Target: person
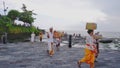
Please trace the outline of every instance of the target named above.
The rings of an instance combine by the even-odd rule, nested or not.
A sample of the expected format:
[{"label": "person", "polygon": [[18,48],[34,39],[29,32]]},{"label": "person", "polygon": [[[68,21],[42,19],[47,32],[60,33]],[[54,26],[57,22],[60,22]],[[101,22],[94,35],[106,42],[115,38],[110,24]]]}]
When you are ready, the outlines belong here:
[{"label": "person", "polygon": [[1,40],[4,45],[5,43],[5,35],[4,34],[1,36]]},{"label": "person", "polygon": [[7,43],[7,32],[4,33],[5,39],[5,43]]},{"label": "person", "polygon": [[54,55],[54,51],[53,38],[53,28],[50,28],[48,33],[47,31],[48,44],[48,52],[49,56],[53,57],[52,56]]},{"label": "person", "polygon": [[95,39],[93,37],[93,30],[88,30],[87,33],[88,31],[88,36],[86,38],[85,53],[85,54],[83,58],[76,63],[78,63],[78,67],[81,68],[81,63],[85,62],[86,63],[90,65],[90,68],[94,68],[95,54],[97,51],[96,52],[96,47],[94,43],[95,41]]},{"label": "person", "polygon": [[61,40],[61,34],[59,33],[60,32],[54,31],[54,39],[56,47],[56,50],[59,51],[60,44]]},{"label": "person", "polygon": [[31,39],[32,45],[35,40],[35,35],[33,31],[31,35]]},{"label": "person", "polygon": [[40,41],[41,43],[43,36],[42,32],[41,31],[39,35]]},{"label": "person", "polygon": [[7,42],[7,33],[6,32],[1,36],[1,40],[3,44],[6,44]]}]

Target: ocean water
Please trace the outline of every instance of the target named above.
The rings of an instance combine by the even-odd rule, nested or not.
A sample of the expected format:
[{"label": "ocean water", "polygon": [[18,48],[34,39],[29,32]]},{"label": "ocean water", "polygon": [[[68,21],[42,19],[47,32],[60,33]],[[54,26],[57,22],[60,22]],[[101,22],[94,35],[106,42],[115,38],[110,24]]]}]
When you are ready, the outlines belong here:
[{"label": "ocean water", "polygon": [[[105,31],[107,32],[103,31],[98,31],[100,32],[100,36],[101,35],[105,38],[120,38],[120,32],[111,32]],[[86,36],[87,35],[87,31],[66,31],[66,33],[71,34],[75,34],[73,33],[77,34],[81,34],[81,36]],[[95,32],[96,34],[96,31]]]},{"label": "ocean water", "polygon": [[[102,49],[107,49],[116,50],[120,50],[120,32],[111,32],[105,31],[107,32],[103,31],[100,31],[100,35],[102,35],[104,39],[105,38],[111,38],[116,42],[106,43],[100,43],[99,45],[101,50]],[[67,34],[75,34],[73,33],[77,34],[81,34],[82,37],[85,37],[87,35],[87,31],[66,31]],[[76,44],[74,44],[73,47],[75,47],[80,48],[78,47],[84,48],[85,43],[84,45],[79,43]]]},{"label": "ocean water", "polygon": [[120,38],[120,32],[99,32],[104,36],[102,37],[109,38]]},{"label": "ocean water", "polygon": [[[101,30],[100,34],[105,38],[112,38],[116,41],[115,42],[109,43],[100,43],[99,46],[100,44],[100,49],[107,49],[116,50],[120,50],[120,32],[102,32]],[[87,32],[85,31],[66,31],[67,34],[72,34],[76,33],[77,34],[81,34],[82,37],[83,35],[83,37],[87,35]],[[79,42],[80,43],[77,43],[71,46],[79,48],[80,46],[80,48],[84,48],[84,45],[86,44],[83,44]],[[68,40],[64,41],[61,43],[61,46],[68,45]],[[42,40],[45,42],[47,42],[46,35],[43,37],[46,38]],[[81,40],[80,39],[80,41],[81,41]]]},{"label": "ocean water", "polygon": [[[104,50],[120,50],[120,42],[119,39],[117,43],[111,42],[113,43],[99,43],[99,49]],[[85,43],[77,42],[79,43],[72,44],[72,47],[79,48],[85,48]],[[67,39],[66,41],[62,41],[60,46],[62,47],[63,46],[68,46],[69,43]],[[47,44],[47,39],[45,38],[44,37],[43,42],[46,42]],[[37,40],[35,41],[39,42],[41,41]],[[80,39],[80,41],[81,41],[81,40]]]}]

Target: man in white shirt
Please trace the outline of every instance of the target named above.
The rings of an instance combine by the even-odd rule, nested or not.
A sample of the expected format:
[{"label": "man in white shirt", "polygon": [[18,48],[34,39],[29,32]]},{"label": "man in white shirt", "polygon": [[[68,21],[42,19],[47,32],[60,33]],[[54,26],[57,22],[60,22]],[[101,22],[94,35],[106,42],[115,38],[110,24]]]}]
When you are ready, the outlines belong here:
[{"label": "man in white shirt", "polygon": [[53,41],[53,28],[50,28],[48,34],[47,32],[48,44],[48,54],[51,56],[53,56],[54,52],[54,48]]}]

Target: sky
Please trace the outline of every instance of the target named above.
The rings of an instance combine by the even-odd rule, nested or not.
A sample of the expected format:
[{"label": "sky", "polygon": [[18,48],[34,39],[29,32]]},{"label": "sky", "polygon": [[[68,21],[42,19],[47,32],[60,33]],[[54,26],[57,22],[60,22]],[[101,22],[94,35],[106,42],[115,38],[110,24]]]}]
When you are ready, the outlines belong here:
[{"label": "sky", "polygon": [[87,22],[92,22],[97,23],[97,30],[95,31],[107,31],[116,32],[120,32],[120,4],[120,0],[4,0],[0,0],[0,13],[3,14],[3,1],[5,1],[6,5],[8,8],[7,12],[8,11],[12,9],[16,9],[17,10],[22,11],[21,9],[23,2],[26,5],[28,10],[34,10],[33,12],[37,14],[37,15],[34,16],[36,19],[33,24],[34,25],[42,29],[50,29],[48,28],[52,27],[57,30],[63,30],[80,31],[85,31],[85,27]]}]

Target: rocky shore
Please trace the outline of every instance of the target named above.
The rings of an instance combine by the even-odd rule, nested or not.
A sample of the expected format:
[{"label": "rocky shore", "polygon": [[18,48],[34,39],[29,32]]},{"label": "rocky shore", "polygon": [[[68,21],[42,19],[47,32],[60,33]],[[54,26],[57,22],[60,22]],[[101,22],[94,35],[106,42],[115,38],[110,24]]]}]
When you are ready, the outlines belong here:
[{"label": "rocky shore", "polygon": [[[47,47],[47,43],[45,42],[36,42],[32,44],[29,42],[19,42],[17,43],[12,43],[4,44],[0,44],[0,68],[78,68],[76,62],[84,56],[84,49],[83,45],[80,45],[76,47],[76,45],[75,44],[72,48],[68,48],[67,43],[62,43],[60,49],[60,51],[55,51],[55,55],[53,57],[49,57],[46,51]],[[100,49],[100,53],[98,58],[98,62],[95,63],[95,68],[120,68],[120,53],[119,55],[120,51],[118,50],[114,50],[103,48],[105,49]],[[86,64],[84,64],[83,63],[82,68],[88,68],[90,67]]]}]

